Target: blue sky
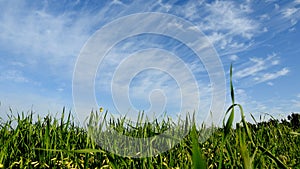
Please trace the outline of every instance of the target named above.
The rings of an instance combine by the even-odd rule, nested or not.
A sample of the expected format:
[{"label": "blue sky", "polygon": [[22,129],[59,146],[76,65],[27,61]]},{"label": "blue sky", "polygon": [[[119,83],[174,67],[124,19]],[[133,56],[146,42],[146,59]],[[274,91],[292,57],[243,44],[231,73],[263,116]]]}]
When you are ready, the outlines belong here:
[{"label": "blue sky", "polygon": [[[278,116],[284,116],[291,112],[299,112],[300,106],[299,72],[300,52],[299,38],[300,0],[286,1],[268,0],[256,1],[252,0],[242,1],[120,1],[79,1],[32,1],[12,0],[8,1],[0,0],[0,104],[1,118],[9,111],[9,107],[15,112],[32,110],[40,114],[61,112],[63,105],[69,109],[74,110],[72,87],[73,75],[80,52],[89,39],[97,30],[119,18],[133,14],[147,12],[155,12],[171,14],[190,22],[208,38],[207,42],[211,43],[219,57],[225,73],[227,89],[228,89],[229,69],[231,62],[234,67],[234,82],[237,102],[242,104],[247,114],[251,112],[257,117],[263,112]],[[153,34],[143,34],[130,37],[113,46],[95,73],[94,90],[98,105],[115,112],[114,101],[111,91],[111,81],[114,71],[118,70],[118,65],[134,54],[148,56],[143,59],[139,58],[138,62],[128,62],[126,68],[141,65],[152,64],[173,65],[165,69],[146,69],[135,75],[129,85],[129,94],[131,105],[137,109],[148,110],[151,105],[148,100],[152,98],[153,104],[168,112],[179,111],[181,102],[182,90],[191,106],[197,105],[192,84],[186,87],[178,86],[178,80],[168,73],[177,64],[184,62],[186,67],[194,74],[201,101],[199,109],[209,112],[212,97],[210,80],[204,65],[186,45],[169,37]],[[186,86],[192,79],[187,79],[183,74],[181,78],[180,72],[184,67],[172,71],[182,80],[186,79]],[[171,58],[179,58],[182,60],[164,60],[169,57],[153,59],[157,56],[156,52],[163,53]],[[227,90],[224,108],[230,104],[229,95]],[[114,89],[121,90],[123,86],[118,86],[121,82],[116,81]],[[110,32],[107,37],[118,33],[119,29]],[[122,105],[122,110],[134,111]],[[118,102],[123,103],[120,95]],[[160,23],[165,25],[178,23]],[[165,107],[159,104],[166,102]],[[223,116],[221,112],[217,114]]]}]

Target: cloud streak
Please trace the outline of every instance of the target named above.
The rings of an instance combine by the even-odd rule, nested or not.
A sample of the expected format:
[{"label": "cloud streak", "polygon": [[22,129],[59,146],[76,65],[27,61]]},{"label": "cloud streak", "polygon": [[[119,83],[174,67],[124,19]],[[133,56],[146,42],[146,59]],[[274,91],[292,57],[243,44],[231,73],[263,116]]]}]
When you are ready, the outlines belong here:
[{"label": "cloud streak", "polygon": [[274,73],[266,73],[262,75],[259,77],[255,77],[254,80],[258,83],[260,83],[276,79],[282,76],[284,76],[288,74],[290,72],[288,68],[284,68]]},{"label": "cloud streak", "polygon": [[278,78],[278,77],[286,75],[288,72],[288,68],[285,68],[278,72],[274,74],[266,72],[269,69],[279,64],[279,57],[275,54],[273,52],[273,54],[263,59],[264,58],[250,58],[248,63],[244,63],[246,64],[240,66],[239,70],[236,72],[234,76],[237,78],[241,79],[248,78],[254,79],[256,82],[256,83],[260,83]]}]

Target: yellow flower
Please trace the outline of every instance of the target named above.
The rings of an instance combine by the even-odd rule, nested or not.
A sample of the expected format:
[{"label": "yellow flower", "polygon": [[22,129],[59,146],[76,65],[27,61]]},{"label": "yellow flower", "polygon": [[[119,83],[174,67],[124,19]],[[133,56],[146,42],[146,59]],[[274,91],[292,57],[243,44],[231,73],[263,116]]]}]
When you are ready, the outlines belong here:
[{"label": "yellow flower", "polygon": [[103,108],[101,106],[99,110],[101,112],[103,112]]}]

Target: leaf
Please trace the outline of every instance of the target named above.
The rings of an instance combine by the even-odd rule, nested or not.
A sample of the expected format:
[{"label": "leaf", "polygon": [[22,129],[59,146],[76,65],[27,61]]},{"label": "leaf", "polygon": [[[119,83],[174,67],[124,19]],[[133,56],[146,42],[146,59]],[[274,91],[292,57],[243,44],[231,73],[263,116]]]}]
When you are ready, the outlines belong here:
[{"label": "leaf", "polygon": [[203,154],[202,154],[198,144],[198,140],[196,128],[195,124],[194,123],[191,134],[192,140],[192,160],[193,168],[196,169],[202,169],[207,168],[206,163],[206,161]]},{"label": "leaf", "polygon": [[298,136],[300,136],[300,133],[294,132],[290,132],[290,134]]}]

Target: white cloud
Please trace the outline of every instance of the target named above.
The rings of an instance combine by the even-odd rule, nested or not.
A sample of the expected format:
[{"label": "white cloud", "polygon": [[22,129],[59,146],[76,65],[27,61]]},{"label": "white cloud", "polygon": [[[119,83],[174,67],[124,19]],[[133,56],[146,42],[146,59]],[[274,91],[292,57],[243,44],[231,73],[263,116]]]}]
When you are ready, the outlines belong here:
[{"label": "white cloud", "polygon": [[235,61],[239,59],[240,58],[236,55],[230,55],[229,58],[230,60]]},{"label": "white cloud", "polygon": [[277,4],[274,4],[275,11],[276,10],[277,10],[281,7]]},{"label": "white cloud", "polygon": [[298,22],[298,20],[293,18],[293,19],[290,20],[291,26],[293,26],[297,24]]},{"label": "white cloud", "polygon": [[[23,51],[27,49],[28,53],[34,54],[35,56],[40,54],[47,55],[47,56],[52,55],[52,57],[47,57],[47,59],[58,59],[63,56],[66,57],[75,54],[76,47],[80,47],[81,43],[86,39],[84,32],[76,30],[76,28],[67,26],[68,24],[69,18],[62,16],[52,16],[44,12],[40,11],[32,11],[27,14],[23,15],[22,20],[24,22],[20,22],[18,16],[20,14],[12,14],[8,15],[2,19],[0,26],[1,34],[0,33],[2,43],[6,42],[9,47],[14,47],[15,51]],[[80,38],[85,37],[82,39]]]},{"label": "white cloud", "polygon": [[57,88],[58,93],[59,92],[63,92],[64,90],[64,88]]},{"label": "white cloud", "polygon": [[221,45],[222,47],[220,48],[224,48],[227,44],[225,36],[225,34],[218,32],[213,32],[212,34],[208,35],[208,39],[213,43],[219,43],[223,44]]},{"label": "white cloud", "polygon": [[298,11],[298,9],[296,8],[286,8],[288,9],[284,9],[282,12],[283,16],[288,18],[289,17],[290,17]]},{"label": "white cloud", "polygon": [[[199,18],[193,17],[197,24],[199,29],[205,32],[211,42],[219,49],[223,50],[221,54],[228,54],[230,50],[232,53],[243,50],[247,48],[247,44],[243,43],[236,39],[237,37],[250,40],[256,32],[257,33],[259,29],[258,23],[248,17],[248,14],[252,11],[250,3],[238,4],[234,2],[222,1],[215,1],[217,2],[207,3],[197,6],[196,11],[193,7],[193,16],[199,16]],[[195,6],[196,2],[191,5]],[[206,15],[201,16],[204,12]],[[197,21],[200,19],[201,17],[201,21]]]},{"label": "white cloud", "polygon": [[270,63],[273,65],[277,65],[281,62],[278,60],[274,60]]},{"label": "white cloud", "polygon": [[[289,30],[294,29],[290,27],[292,27],[297,24],[298,20],[300,19],[300,15],[299,8],[295,2],[290,1],[286,1],[286,2],[282,4],[279,7],[279,5],[275,3],[270,4],[266,4],[265,3],[266,7],[270,5],[274,5],[274,10],[269,11],[266,15],[264,10],[264,14],[256,17],[259,19],[261,28],[259,33],[264,33],[262,34],[267,35],[265,39],[270,39],[276,35],[278,33]],[[273,33],[271,35],[270,31],[271,32]]]},{"label": "white cloud", "polygon": [[266,27],[264,27],[263,30],[263,32],[268,32],[268,28]]},{"label": "white cloud", "polygon": [[[159,89],[164,89],[164,90],[168,97],[168,101],[172,103],[174,99],[178,101],[175,90],[178,84],[181,91],[180,97],[181,95],[183,99],[188,99],[188,105],[183,105],[185,109],[190,109],[195,108],[195,105],[197,105],[197,92],[194,92],[197,90],[196,81],[193,82],[193,78],[189,74],[190,72],[187,66],[175,56],[168,54],[161,50],[147,50],[129,57],[124,60],[117,69],[114,75],[114,81],[112,82],[112,86],[114,90],[121,89],[120,93],[124,93],[123,89],[127,89],[130,84],[130,79],[134,77],[135,74],[147,69],[145,68],[152,68],[157,69],[156,71],[152,70],[147,71],[142,77],[140,76],[141,79],[136,79],[138,85],[131,88],[135,94],[134,93],[135,97],[140,98],[147,98],[150,91],[148,90]],[[162,72],[166,72],[170,74],[175,83],[170,83],[171,78]],[[125,109],[129,109],[127,104]],[[139,63],[138,65],[135,63]],[[128,97],[124,97],[125,99]]]},{"label": "white cloud", "polygon": [[44,8],[38,8],[34,6],[29,6],[26,2],[12,3],[17,1],[11,1],[7,3],[1,3],[1,14],[3,14],[0,18],[0,43],[2,50],[9,51],[9,55],[18,56],[18,62],[29,67],[41,70],[40,65],[47,65],[47,67],[42,67],[50,70],[49,74],[58,74],[65,77],[71,76],[74,62],[82,46],[89,35],[87,25],[92,19],[85,15],[79,16],[82,18],[74,17],[74,13],[70,11],[66,11],[63,13],[51,13],[45,4],[41,4]]},{"label": "white cloud", "polygon": [[161,1],[163,0],[158,0],[158,4],[167,11],[169,11],[172,7],[170,4],[166,3],[165,4]]},{"label": "white cloud", "polygon": [[201,73],[206,72],[205,67],[204,69],[203,65],[199,64],[198,62],[194,61],[195,62],[187,63],[188,68],[189,66],[191,70],[193,73]]},{"label": "white cloud", "polygon": [[25,83],[29,82],[29,79],[25,77],[21,71],[17,70],[7,70],[0,73],[0,81],[9,81],[21,83]]},{"label": "white cloud", "polygon": [[[251,39],[257,31],[257,30],[259,26],[255,21],[248,18],[246,12],[239,9],[233,2],[223,1],[217,1],[215,2],[207,5],[208,10],[210,11],[210,15],[209,15],[205,18],[204,19],[204,24],[200,27],[206,29],[204,30],[224,31],[227,33],[235,36],[236,35],[240,36],[244,38]],[[251,7],[246,7],[249,8]]]},{"label": "white cloud", "polygon": [[271,17],[267,14],[264,14],[259,16],[260,20],[264,21],[265,20],[269,20],[270,18]]},{"label": "white cloud", "polygon": [[280,10],[280,14],[281,14],[280,20],[277,21],[280,22],[288,22],[291,24],[284,24],[287,26],[281,26],[284,28],[288,29],[292,29],[291,27],[297,24],[299,19],[300,19],[300,13],[299,2],[296,0],[296,1],[288,3]]},{"label": "white cloud", "polygon": [[295,29],[297,28],[293,27],[288,30],[289,32],[293,32],[297,30]]},{"label": "white cloud", "polygon": [[196,16],[197,12],[197,4],[196,4],[191,1],[187,3],[184,7],[180,7],[181,10],[184,14],[185,18],[190,19],[195,19],[197,15]]},{"label": "white cloud", "polygon": [[247,64],[250,65],[245,68],[241,69],[235,73],[235,76],[238,78],[243,78],[249,76],[254,76],[259,72],[267,69],[270,65],[268,64],[270,61],[274,56],[269,56],[265,59],[257,58],[250,58],[250,63]]},{"label": "white cloud", "polygon": [[254,10],[250,7],[252,6],[248,4],[250,4],[250,1],[247,2],[247,3],[239,5],[241,10],[242,11],[246,13],[252,13],[253,11]]},{"label": "white cloud", "polygon": [[124,3],[123,3],[119,0],[114,0],[110,3],[118,5],[124,5]]},{"label": "white cloud", "polygon": [[274,73],[266,73],[259,77],[254,78],[255,82],[256,80],[258,84],[259,83],[265,82],[271,80],[273,80],[282,76],[284,76],[288,74],[290,72],[288,68],[285,68],[281,69],[281,70]]},{"label": "white cloud", "polygon": [[243,97],[247,96],[246,91],[243,89],[238,89],[240,88],[236,89],[235,88],[235,93],[236,95],[245,96]]},{"label": "white cloud", "polygon": [[[272,53],[274,54],[268,55],[266,59],[260,58],[249,58],[250,62],[238,66],[238,71],[233,75],[238,79],[242,79],[251,81],[250,83],[258,84],[259,83],[265,82],[279,78],[279,77],[284,76],[288,74],[290,70],[287,68],[282,68],[282,69],[278,71],[274,71],[273,73],[269,72],[272,70],[277,66],[278,66],[280,62],[279,58],[276,53]],[[274,83],[270,82],[266,83],[270,86],[274,86]]]},{"label": "white cloud", "polygon": [[[110,86],[114,86],[113,89],[116,93],[126,93],[127,88],[129,87],[132,98],[136,101],[137,100],[145,105],[145,102],[149,102],[148,98],[153,89],[161,89],[167,97],[167,106],[180,107],[180,98],[187,100],[181,110],[187,110],[190,112],[195,109],[195,106],[199,100],[197,97],[197,90],[200,90],[201,113],[207,113],[204,111],[209,110],[210,106],[212,90],[208,90],[208,87],[206,87],[209,82],[203,81],[195,81],[188,75],[189,71],[198,75],[206,72],[202,65],[197,62],[191,60],[188,62],[184,62],[185,66],[176,56],[169,56],[164,52],[158,49],[150,49],[146,50],[142,50],[130,56],[126,56],[123,52],[113,50],[107,57],[108,60],[120,60],[117,68],[118,62],[114,65],[115,62],[107,61],[104,63],[99,71],[101,76],[107,78],[97,78],[96,82],[98,86],[96,90],[106,93],[111,91]],[[121,105],[122,110],[128,110],[131,106],[127,102],[128,97],[124,95],[120,94],[118,99],[123,101],[118,101]],[[141,74],[135,75],[134,81],[131,81],[131,87],[127,80],[134,77],[134,71],[139,68],[141,68]],[[111,83],[110,79],[114,76],[110,72],[115,70],[119,72],[114,75],[115,80]],[[146,69],[148,66],[159,68],[161,70]],[[165,74],[163,70],[166,70],[171,76]],[[140,48],[138,43],[136,47]],[[128,43],[123,44],[127,45]],[[146,107],[150,105],[146,105]]]},{"label": "white cloud", "polygon": [[199,21],[200,18],[196,19],[195,18],[198,28],[204,32],[216,48],[220,55],[227,55],[234,54],[238,52],[247,50],[251,46],[253,45],[252,41],[253,37],[260,33],[261,33],[260,23],[253,18],[249,18],[249,14],[253,12],[251,2],[246,2],[239,4],[233,1],[215,1],[210,3],[207,2],[203,8],[203,5],[199,7],[196,15],[200,14],[201,20]]},{"label": "white cloud", "polygon": [[[273,10],[269,13],[263,14],[267,11],[258,11],[261,16],[255,16],[255,4],[251,1],[239,3],[235,1],[215,1],[211,2],[197,1],[190,1],[184,4],[183,6],[161,1],[155,2],[133,2],[129,4],[118,0],[114,0],[100,8],[96,7],[90,10],[88,6],[83,6],[82,9],[74,11],[67,9],[61,12],[51,10],[48,5],[43,5],[39,8],[28,5],[23,1],[17,1],[1,3],[0,7],[1,11],[0,20],[0,48],[18,55],[26,56],[11,64],[14,68],[35,67],[35,71],[50,68],[58,78],[62,78],[64,73],[70,80],[72,73],[74,63],[80,49],[84,43],[95,30],[104,24],[121,16],[138,12],[143,12],[152,11],[159,12],[164,11],[171,12],[191,21],[201,30],[207,35],[209,39],[223,55],[227,54],[230,60],[235,61],[244,58],[236,56],[236,52],[245,51],[255,42],[254,37],[261,33],[266,33],[284,30],[288,27],[297,23],[298,12],[290,5],[280,7],[275,3],[275,7],[278,11]],[[235,74],[238,78],[245,78],[250,77],[258,82],[268,81],[286,75],[289,69],[285,68],[274,73],[268,73],[270,68],[280,63],[276,56],[265,59],[251,57],[250,62],[240,66],[242,69]],[[141,86],[135,86],[133,87],[143,95],[143,87],[163,88],[168,78],[165,76],[157,74],[146,74],[150,77],[143,77],[140,82]],[[117,56],[106,58],[108,63],[106,67],[109,71],[102,74],[100,84],[113,75],[112,67],[119,64],[118,56],[125,54],[126,50],[135,46],[139,48],[142,42],[138,44],[134,43],[124,45],[121,50],[125,52]],[[23,83],[28,83],[30,80],[29,74],[25,74],[20,70],[0,73],[0,79]],[[196,62],[190,62],[187,66],[194,72],[202,72],[206,71]],[[201,89],[201,95],[206,97],[211,89],[201,82],[199,85]],[[190,81],[182,72],[178,71],[174,71],[179,78],[185,80],[187,85]],[[176,85],[172,84],[167,87],[167,93],[171,93],[176,90]],[[66,91],[67,86],[59,86],[54,88],[61,93]],[[193,96],[193,91],[186,88],[185,94]],[[107,34],[118,32],[122,33],[122,28],[116,30],[112,30]],[[169,22],[170,25],[181,27],[179,23]],[[152,62],[144,60],[139,63],[145,65]],[[241,95],[247,95],[241,90],[236,91]],[[149,25],[141,25],[141,29],[148,26]],[[133,62],[130,66],[134,67],[137,66]],[[80,4],[78,0],[73,6]],[[124,87],[124,86],[121,81],[119,86]],[[271,81],[267,85],[274,85]],[[62,72],[60,68],[66,68]],[[155,76],[157,81],[152,80]],[[299,0],[294,1],[299,4]],[[32,95],[38,99],[40,97]],[[37,101],[32,98],[32,102]],[[88,69],[85,73],[89,73]]]}]

